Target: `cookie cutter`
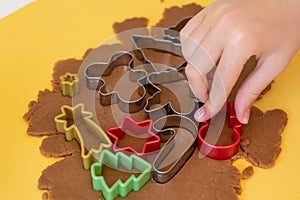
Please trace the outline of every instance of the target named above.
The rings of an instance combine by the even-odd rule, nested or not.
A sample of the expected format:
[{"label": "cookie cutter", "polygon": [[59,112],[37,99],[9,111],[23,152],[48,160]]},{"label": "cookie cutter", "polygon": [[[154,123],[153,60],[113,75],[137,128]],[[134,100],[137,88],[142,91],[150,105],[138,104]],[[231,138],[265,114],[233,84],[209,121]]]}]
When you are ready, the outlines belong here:
[{"label": "cookie cutter", "polygon": [[181,51],[181,45],[173,42],[169,40],[159,39],[153,38],[149,36],[139,35],[133,35],[132,38],[133,43],[135,48],[134,53],[139,60],[144,64],[144,69],[149,73],[158,71],[154,64],[148,59],[143,50],[144,48],[148,49],[152,49],[165,52],[171,53],[178,56],[183,57],[183,55]]},{"label": "cookie cutter", "polygon": [[191,20],[193,16],[188,16],[179,21],[176,25],[169,27],[165,29],[164,29],[163,33],[164,37],[165,40],[169,40],[175,43],[181,44],[180,43],[179,33],[186,24]]},{"label": "cookie cutter", "polygon": [[[76,139],[80,146],[81,150],[81,154],[83,166],[85,169],[89,169],[92,163],[98,160],[100,153],[105,149],[110,149],[112,145],[111,141],[107,136],[105,132],[92,120],[93,114],[84,110],[84,104],[77,104],[76,106],[72,107],[65,105],[61,107],[61,114],[57,115],[54,119],[58,133],[64,133],[67,141],[72,141],[70,140]],[[85,141],[81,132],[81,128],[86,128],[94,134],[101,142],[98,149],[91,148],[90,151],[86,150],[86,146]],[[79,121],[81,118],[83,123],[74,123]],[[73,124],[69,125],[69,121],[73,121]]]},{"label": "cookie cutter", "polygon": [[191,100],[191,110],[184,112],[180,111],[180,112],[173,108],[172,103],[173,102],[169,102],[163,105],[160,104],[161,89],[157,85],[171,84],[174,82],[185,81],[187,80],[182,71],[185,68],[175,69],[171,68],[171,69],[165,71],[157,72],[153,72],[148,75],[147,79],[150,84],[147,91],[151,95],[147,100],[144,110],[150,117],[154,121],[166,115],[170,115],[174,114],[188,117],[192,119],[195,111],[203,105],[200,101],[198,101],[192,93],[189,87],[185,89],[189,91],[189,96]]},{"label": "cookie cutter", "polygon": [[[158,154],[153,162],[152,166],[154,171],[153,178],[156,182],[161,183],[165,183],[172,179],[176,174],[184,165],[194,152],[196,145],[197,134],[198,128],[194,122],[190,119],[184,116],[176,115],[170,115],[162,117],[153,124],[154,129],[161,138],[162,142],[166,142]],[[176,133],[173,128],[179,128]]]},{"label": "cookie cutter", "polygon": [[[106,133],[111,140],[113,144],[113,150],[116,152],[122,151],[123,152],[130,152],[142,157],[147,153],[153,152],[159,150],[160,148],[160,137],[153,132],[153,124],[152,120],[146,120],[138,122],[134,120],[129,116],[125,116],[123,119],[120,127],[115,127],[107,129]],[[119,141],[123,138],[126,133],[124,132],[128,130],[133,134],[139,137],[146,137],[143,135],[147,134],[148,142],[144,143],[143,148],[141,152],[138,152],[137,150],[130,146],[124,147],[123,148],[119,147]]]},{"label": "cookie cutter", "polygon": [[[103,150],[101,154],[98,162],[94,163],[91,167],[91,172],[93,189],[97,191],[101,191],[106,200],[113,200],[118,196],[125,197],[132,191],[138,191],[150,180],[151,176],[151,164],[144,160],[133,154],[129,156],[121,152],[118,152],[115,154],[107,150]],[[108,186],[102,173],[103,168],[104,164],[117,170],[118,166],[120,166],[131,172],[133,169],[137,170],[141,173],[137,177],[132,174],[124,183],[119,179],[110,187]]]},{"label": "cookie cutter", "polygon": [[217,160],[223,160],[228,159],[235,155],[238,151],[239,149],[239,145],[242,132],[242,125],[238,120],[234,112],[234,106],[233,102],[229,101],[227,103],[226,112],[228,119],[228,124],[231,129],[232,127],[232,137],[233,143],[229,145],[225,146],[219,146],[210,144],[204,140],[207,133],[209,126],[209,121],[203,123],[198,132],[198,148],[201,153],[206,156]]},{"label": "cookie cutter", "polygon": [[[144,107],[145,103],[146,90],[144,86],[145,82],[146,74],[145,70],[133,69],[133,62],[134,58],[133,55],[125,51],[120,51],[113,54],[110,58],[108,62],[95,62],[90,64],[85,68],[84,72],[87,82],[87,88],[95,90],[99,90],[100,99],[100,103],[105,106],[114,104],[118,104],[118,105],[122,111],[131,113],[136,112],[140,110]],[[110,92],[106,90],[105,85],[105,81],[100,77],[110,75],[114,68],[120,66],[126,66],[129,70],[130,80],[137,83],[138,87],[138,93],[140,96],[140,98],[133,100],[125,100],[121,98],[118,92],[114,91]]]},{"label": "cookie cutter", "polygon": [[79,79],[77,74],[73,74],[68,72],[58,78],[60,79],[60,84],[63,97],[64,96],[74,97],[79,91]]}]

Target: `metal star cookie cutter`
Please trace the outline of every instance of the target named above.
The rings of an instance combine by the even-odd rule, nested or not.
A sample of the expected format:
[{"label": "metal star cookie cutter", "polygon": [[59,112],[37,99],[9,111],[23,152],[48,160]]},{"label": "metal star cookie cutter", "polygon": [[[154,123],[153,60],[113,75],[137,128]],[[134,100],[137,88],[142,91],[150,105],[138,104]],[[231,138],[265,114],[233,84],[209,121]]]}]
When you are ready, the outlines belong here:
[{"label": "metal star cookie cutter", "polygon": [[184,26],[191,20],[192,16],[188,16],[179,21],[176,25],[168,27],[169,28],[164,29],[163,33],[164,37],[165,40],[169,40],[175,43],[181,44],[180,43],[179,33]]},{"label": "metal star cookie cutter", "polygon": [[206,156],[217,160],[223,160],[228,159],[235,155],[238,151],[239,149],[239,145],[242,132],[242,125],[238,120],[234,112],[234,109],[233,102],[229,101],[227,103],[226,111],[228,119],[229,119],[228,124],[231,129],[232,127],[232,137],[233,143],[229,145],[225,146],[219,146],[210,144],[204,139],[207,133],[209,125],[210,125],[209,121],[203,123],[198,132],[198,148],[201,153]]},{"label": "metal star cookie cutter", "polygon": [[[133,153],[141,157],[148,153],[156,151],[160,149],[160,137],[153,132],[153,124],[152,120],[145,120],[138,122],[137,122],[129,116],[125,116],[122,121],[121,126],[107,129],[106,133],[111,140],[113,144],[113,151],[118,152],[120,151],[129,153]],[[126,133],[126,131],[130,131],[132,135],[138,136],[136,137],[148,138],[148,142],[144,143],[142,151],[140,152],[133,147],[129,146],[125,147],[119,147],[119,141],[123,138]]]},{"label": "metal star cookie cutter", "polygon": [[[165,183],[172,179],[176,174],[183,166],[193,153],[195,149],[196,145],[197,134],[198,128],[194,122],[190,119],[184,116],[176,115],[169,115],[161,118],[154,123],[154,129],[161,138],[162,142],[166,142],[156,157],[152,164],[154,172],[153,174],[153,178],[156,182],[161,183]],[[173,128],[177,128],[179,129],[175,132]]]},{"label": "metal star cookie cutter", "polygon": [[[57,115],[54,119],[56,124],[56,128],[59,133],[64,133],[67,141],[69,141],[75,138],[79,144],[81,149],[81,154],[83,165],[85,169],[89,169],[92,163],[98,160],[100,154],[103,149],[110,149],[112,145],[111,141],[107,136],[105,132],[92,120],[93,114],[84,110],[84,104],[77,104],[76,106],[72,107],[65,105],[61,107],[61,114]],[[88,151],[87,149],[86,142],[82,134],[83,130],[86,135],[87,132],[91,132],[97,140],[101,141],[100,145],[96,149],[92,147]]]},{"label": "metal star cookie cutter", "polygon": [[[100,102],[103,106],[114,104],[118,104],[118,105],[122,111],[131,113],[136,112],[140,110],[144,107],[145,103],[146,90],[144,86],[145,82],[146,74],[145,70],[133,69],[133,62],[134,58],[133,55],[125,51],[120,51],[113,54],[108,62],[95,62],[90,64],[85,68],[84,72],[87,82],[87,87],[91,89],[98,89],[100,96]],[[130,80],[137,83],[138,87],[138,94],[141,96],[135,100],[125,100],[121,97],[117,91],[111,91],[113,92],[106,91],[105,85],[105,81],[100,77],[110,75],[114,68],[120,66],[127,66],[129,70]]]},{"label": "metal star cookie cutter", "polygon": [[[115,154],[107,150],[103,150],[101,154],[98,162],[94,163],[91,167],[91,172],[93,189],[97,191],[101,191],[106,200],[113,200],[118,196],[125,197],[132,191],[138,191],[150,180],[151,176],[151,164],[135,155],[134,154],[129,156],[121,152],[118,152]],[[104,177],[102,175],[103,165],[106,165],[115,169],[116,169],[120,166],[124,168],[129,171],[136,170],[141,172],[137,177],[133,174],[123,183],[119,178],[110,188],[107,184]]]},{"label": "metal star cookie cutter", "polygon": [[64,96],[74,97],[79,91],[79,79],[77,74],[73,74],[68,72],[58,78],[60,79],[60,84],[63,97]]},{"label": "metal star cookie cutter", "polygon": [[[193,115],[198,108],[202,106],[202,103],[197,100],[190,89],[186,81],[187,80],[183,73],[176,69],[172,68],[166,71],[156,72],[150,73],[147,78],[147,82],[150,83],[147,90],[150,96],[147,100],[146,104],[144,108],[145,111],[153,121],[154,121],[166,115],[170,115],[175,114],[188,117],[193,119]],[[184,95],[189,97],[191,106],[187,111],[182,111],[186,105],[180,105],[182,110],[178,111],[172,107],[172,102],[168,102],[163,105],[160,104],[162,90],[160,89],[158,85],[163,85],[167,84],[171,90],[180,102],[181,100],[178,93],[176,93],[178,90],[178,82],[181,82],[180,87],[181,87],[180,91],[188,91],[188,94]],[[185,89],[184,85],[188,86]]]}]

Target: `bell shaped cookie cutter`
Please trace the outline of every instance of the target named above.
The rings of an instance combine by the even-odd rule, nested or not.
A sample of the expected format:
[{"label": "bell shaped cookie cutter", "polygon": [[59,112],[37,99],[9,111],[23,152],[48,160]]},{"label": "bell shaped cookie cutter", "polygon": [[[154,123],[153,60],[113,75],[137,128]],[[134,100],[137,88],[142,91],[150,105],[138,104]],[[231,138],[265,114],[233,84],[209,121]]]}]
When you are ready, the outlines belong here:
[{"label": "bell shaped cookie cutter", "polygon": [[[107,150],[103,150],[100,156],[99,161],[93,164],[91,168],[91,172],[93,189],[97,191],[101,191],[106,200],[113,200],[118,196],[125,197],[132,191],[138,191],[150,180],[151,176],[151,164],[135,155],[134,154],[129,156],[121,152],[118,152],[115,154]],[[137,177],[133,174],[123,183],[119,178],[110,188],[106,182],[104,176],[102,176],[102,172],[104,165],[105,165],[114,169],[118,169],[119,166],[124,168],[129,171],[136,170],[140,172]]]},{"label": "bell shaped cookie cutter", "polygon": [[[176,115],[169,115],[161,118],[154,123],[154,129],[161,138],[162,142],[166,142],[156,157],[152,164],[153,170],[153,178],[156,182],[161,183],[165,183],[172,179],[176,174],[184,165],[193,153],[195,149],[196,145],[197,134],[198,128],[194,122],[190,119],[184,116]],[[175,132],[174,128],[178,128],[178,131]]]},{"label": "bell shaped cookie cutter", "polygon": [[[85,169],[89,169],[92,163],[98,160],[100,154],[103,149],[110,149],[112,145],[111,141],[107,136],[105,132],[92,120],[93,114],[84,110],[84,104],[77,104],[76,106],[72,107],[65,105],[61,107],[62,113],[56,116],[54,120],[56,124],[56,128],[59,133],[65,133],[66,140],[70,141],[76,139],[80,146],[81,150],[81,154],[83,165]],[[86,142],[82,133],[82,130],[85,130],[85,135],[88,129],[94,136],[95,138],[101,141],[100,145],[97,149],[93,148],[87,151]]]},{"label": "bell shaped cookie cutter", "polygon": [[[100,103],[104,106],[114,104],[118,104],[121,110],[128,113],[136,112],[140,110],[144,107],[145,103],[146,90],[144,86],[144,82],[146,77],[146,71],[138,69],[133,69],[133,62],[134,58],[133,55],[125,51],[120,51],[113,54],[108,62],[95,62],[90,64],[85,68],[84,72],[87,82],[87,88],[95,90],[99,90],[100,99]],[[141,96],[135,100],[125,100],[121,97],[117,91],[108,92],[105,87],[105,80],[101,77],[110,75],[114,69],[114,68],[120,66],[127,66],[129,70],[130,76],[131,81],[136,82],[138,86],[138,94]]]},{"label": "bell shaped cookie cutter", "polygon": [[209,121],[203,123],[198,132],[198,148],[199,150],[203,155],[214,159],[221,160],[229,159],[237,153],[239,149],[239,145],[242,132],[242,125],[238,120],[234,112],[234,106],[233,102],[229,101],[227,103],[226,111],[228,119],[228,126],[233,129],[232,130],[232,137],[233,143],[229,145],[225,146],[220,146],[214,145],[209,143],[204,139],[207,133],[209,126]]}]

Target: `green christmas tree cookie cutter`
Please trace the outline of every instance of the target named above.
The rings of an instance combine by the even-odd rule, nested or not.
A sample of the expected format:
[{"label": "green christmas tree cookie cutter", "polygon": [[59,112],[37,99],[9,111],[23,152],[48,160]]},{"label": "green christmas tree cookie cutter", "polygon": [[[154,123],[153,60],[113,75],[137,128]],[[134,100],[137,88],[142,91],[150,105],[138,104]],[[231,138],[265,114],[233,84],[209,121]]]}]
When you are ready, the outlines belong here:
[{"label": "green christmas tree cookie cutter", "polygon": [[[81,150],[81,154],[83,165],[85,169],[90,169],[91,163],[97,162],[100,154],[103,149],[111,149],[112,143],[106,134],[101,127],[92,120],[93,114],[84,110],[84,104],[77,104],[76,106],[72,107],[65,105],[61,107],[62,113],[56,116],[54,120],[56,124],[56,128],[59,133],[64,133],[67,141],[72,141],[70,140],[76,139],[80,146]],[[100,145],[96,149],[92,147],[87,147],[85,142],[83,133],[87,134],[87,131],[93,134],[96,139],[100,141]],[[72,121],[72,124],[69,122]]]},{"label": "green christmas tree cookie cutter", "polygon": [[60,84],[63,97],[64,96],[74,97],[79,91],[79,79],[77,74],[73,74],[68,72],[63,75],[59,77],[60,81]]},{"label": "green christmas tree cookie cutter", "polygon": [[[118,196],[125,197],[132,191],[138,191],[150,180],[151,176],[151,168],[152,170],[151,164],[139,157],[133,154],[133,155],[128,156],[122,152],[118,152],[114,154],[108,150],[103,150],[100,155],[99,162],[93,163],[91,167],[91,173],[92,179],[93,189],[97,191],[101,191],[106,200],[113,200]],[[117,169],[120,166],[124,168],[129,171],[132,171],[133,169],[137,170],[141,172],[138,177],[132,174],[124,183],[119,179],[110,187],[107,184],[104,177],[102,175],[102,171],[104,165]]]}]

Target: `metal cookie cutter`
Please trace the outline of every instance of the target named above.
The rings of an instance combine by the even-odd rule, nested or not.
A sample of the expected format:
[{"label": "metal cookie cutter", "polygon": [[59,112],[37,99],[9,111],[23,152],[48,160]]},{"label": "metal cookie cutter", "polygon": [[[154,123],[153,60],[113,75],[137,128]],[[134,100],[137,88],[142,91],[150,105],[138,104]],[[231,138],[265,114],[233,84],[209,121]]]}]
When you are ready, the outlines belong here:
[{"label": "metal cookie cutter", "polygon": [[160,51],[168,52],[181,57],[183,56],[181,50],[181,45],[173,42],[169,40],[159,39],[155,39],[151,37],[147,36],[137,35],[133,35],[132,37],[133,43],[135,48],[134,53],[136,56],[144,65],[145,70],[149,73],[159,71],[155,66],[146,56],[143,50],[144,48],[148,49],[152,49]]},{"label": "metal cookie cutter", "polygon": [[169,27],[165,29],[164,30],[164,39],[172,41],[172,42],[180,44],[180,42],[179,33],[184,26],[189,22],[190,19],[191,21],[192,16],[187,16],[189,17],[186,17],[181,20],[174,26]]},{"label": "metal cookie cutter", "polygon": [[[154,129],[161,138],[162,142],[166,142],[157,156],[153,162],[153,171],[154,169],[153,178],[157,183],[164,183],[169,181],[183,166],[193,153],[196,147],[195,143],[196,143],[198,127],[196,125],[192,120],[186,117],[178,115],[168,115],[157,120],[154,124]],[[178,128],[177,132],[172,128]]]},{"label": "metal cookie cutter", "polygon": [[[142,157],[143,156],[147,153],[153,152],[160,149],[160,137],[153,132],[153,124],[152,120],[146,120],[138,122],[137,122],[130,117],[126,115],[123,119],[120,127],[116,127],[110,128],[106,131],[108,136],[111,140],[113,143],[113,150],[116,152],[120,151],[125,152],[130,152]],[[119,145],[119,141],[123,138],[126,131],[130,131],[133,134],[138,137],[148,138],[148,142],[144,143],[143,148],[141,152],[138,152],[137,150],[130,146],[124,147],[122,148],[117,145]]]},{"label": "metal cookie cutter", "polygon": [[231,129],[232,127],[232,137],[233,143],[227,146],[218,146],[210,144],[204,140],[207,133],[209,126],[210,123],[208,121],[203,124],[200,128],[198,132],[198,148],[202,154],[208,157],[219,160],[223,160],[228,159],[235,155],[238,152],[239,148],[240,139],[242,131],[242,125],[238,120],[234,112],[233,102],[228,101],[226,111],[227,115],[229,124],[228,124]]},{"label": "metal cookie cutter", "polygon": [[[134,57],[129,53],[124,51],[120,51],[113,54],[108,62],[95,62],[91,64],[86,67],[84,73],[87,80],[87,87],[91,89],[99,89],[100,99],[100,103],[105,106],[107,105],[116,104],[125,112],[136,112],[140,110],[144,107],[145,103],[146,90],[143,85],[147,73],[143,70],[133,69],[133,61]],[[110,75],[114,68],[120,66],[127,66],[129,70],[130,76],[131,81],[138,83],[138,94],[141,96],[138,99],[130,101],[131,100],[125,100],[121,97],[117,91],[108,92],[105,87],[105,81],[101,77]]]},{"label": "metal cookie cutter", "polygon": [[63,97],[64,96],[74,97],[79,91],[79,79],[77,74],[72,74],[68,72],[67,73],[59,77],[60,81],[60,84]]},{"label": "metal cookie cutter", "polygon": [[[169,69],[168,71],[156,72],[150,73],[147,78],[147,79],[150,84],[147,91],[151,96],[147,100],[146,104],[144,108],[145,111],[153,121],[154,121],[166,115],[177,114],[177,115],[186,116],[192,119],[194,112],[203,104],[197,100],[192,93],[187,83],[185,85],[186,80],[185,76],[177,69]],[[189,109],[185,111],[178,111],[174,109],[171,102],[169,102],[163,105],[160,104],[161,98],[161,94],[162,90],[157,85],[167,85],[176,96],[179,102],[183,101],[180,96],[179,91],[184,92],[188,91],[186,95],[190,99],[189,103],[191,104]],[[185,102],[185,105],[180,105],[185,107],[187,102]],[[177,88],[180,87],[180,90]],[[180,83],[180,85],[176,84]]]},{"label": "metal cookie cutter", "polygon": [[[74,108],[66,105],[62,106],[61,109],[62,113],[55,117],[56,128],[59,133],[64,133],[67,140],[69,141],[75,138],[80,145],[81,150],[81,154],[83,165],[85,169],[89,169],[91,164],[98,159],[100,154],[103,149],[110,149],[112,145],[111,141],[107,136],[105,132],[92,120],[92,116],[93,116],[91,112],[84,111],[84,104],[77,104]],[[93,146],[88,151],[87,145],[85,139],[82,134],[83,130],[85,134],[89,133],[93,134],[93,139],[101,141],[99,145],[96,150]]]},{"label": "metal cookie cutter", "polygon": [[[107,150],[103,150],[100,156],[99,161],[93,164],[91,168],[92,184],[94,190],[101,191],[106,200],[113,200],[118,196],[125,197],[132,191],[138,191],[150,180],[151,176],[151,164],[135,155],[128,156],[121,152],[114,154]],[[108,166],[114,169],[118,169],[118,167],[122,167],[129,171],[136,170],[140,172],[138,176],[132,175],[123,183],[119,178],[110,188],[107,184],[104,177],[102,175],[102,171],[104,165]]]}]

